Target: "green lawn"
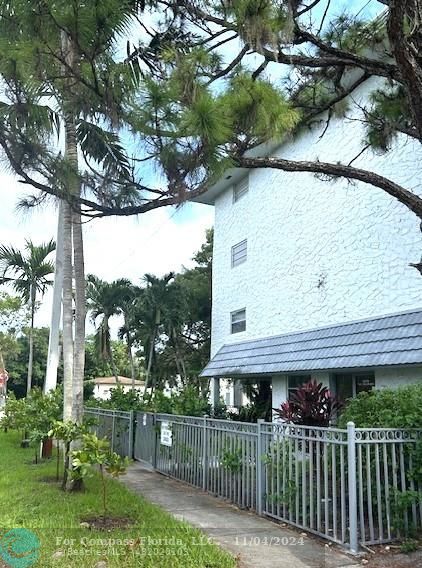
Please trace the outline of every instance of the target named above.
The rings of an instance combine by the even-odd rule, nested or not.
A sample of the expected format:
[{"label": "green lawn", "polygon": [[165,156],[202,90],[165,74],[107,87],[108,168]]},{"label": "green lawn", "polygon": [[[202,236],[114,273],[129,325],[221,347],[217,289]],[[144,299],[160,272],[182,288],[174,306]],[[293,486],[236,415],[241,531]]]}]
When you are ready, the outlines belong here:
[{"label": "green lawn", "polygon": [[55,472],[55,460],[36,465],[32,463],[34,454],[34,449],[21,449],[19,445],[20,437],[16,432],[0,433],[0,552],[2,537],[12,528],[26,528],[36,534],[41,543],[39,560],[34,566],[46,568],[53,567],[93,567],[100,561],[106,561],[107,567],[126,566],[189,568],[231,568],[237,565],[234,558],[216,546],[207,543],[203,533],[182,522],[177,521],[161,509],[129,491],[117,481],[109,479],[109,507],[110,515],[129,517],[134,522],[130,528],[103,532],[80,527],[81,517],[101,515],[101,501],[100,486],[96,478],[87,479],[85,493],[65,494],[54,480]]}]

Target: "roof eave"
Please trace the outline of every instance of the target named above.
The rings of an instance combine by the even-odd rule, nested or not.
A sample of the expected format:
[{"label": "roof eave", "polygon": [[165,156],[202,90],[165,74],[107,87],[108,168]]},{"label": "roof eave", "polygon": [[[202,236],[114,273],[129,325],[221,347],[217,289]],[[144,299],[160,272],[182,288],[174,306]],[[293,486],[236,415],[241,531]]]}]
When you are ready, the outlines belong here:
[{"label": "roof eave", "polygon": [[[208,188],[205,192],[190,201],[211,205],[214,205],[217,198],[225,191],[234,184],[238,183],[248,172],[248,168],[229,168],[217,182]],[[255,147],[245,153],[245,157],[253,158],[266,157],[268,156],[282,145],[283,141],[279,140],[271,140]]]}]

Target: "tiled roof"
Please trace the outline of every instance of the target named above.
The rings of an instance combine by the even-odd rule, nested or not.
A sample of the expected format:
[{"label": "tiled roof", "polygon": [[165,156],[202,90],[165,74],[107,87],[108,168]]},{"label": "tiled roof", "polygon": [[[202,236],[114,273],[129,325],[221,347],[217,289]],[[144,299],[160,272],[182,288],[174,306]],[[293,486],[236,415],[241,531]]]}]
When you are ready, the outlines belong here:
[{"label": "tiled roof", "polygon": [[[97,385],[117,385],[116,379],[113,375],[112,377],[99,377],[95,378],[94,383]],[[122,376],[118,376],[119,382],[119,384],[124,385],[132,385],[132,379],[127,377]],[[136,380],[135,381],[135,385],[137,386],[141,386],[145,384],[144,381]]]},{"label": "tiled roof", "polygon": [[253,375],[324,370],[335,370],[396,365],[422,364],[422,308],[406,312],[315,329],[224,345],[211,360],[202,372],[202,377],[228,377],[242,375]]}]

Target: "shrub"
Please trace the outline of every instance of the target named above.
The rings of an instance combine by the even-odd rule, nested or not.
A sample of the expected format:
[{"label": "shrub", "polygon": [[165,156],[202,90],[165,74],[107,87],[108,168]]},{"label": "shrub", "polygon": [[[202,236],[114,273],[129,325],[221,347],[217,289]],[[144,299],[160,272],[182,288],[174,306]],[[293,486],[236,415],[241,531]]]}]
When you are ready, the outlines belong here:
[{"label": "shrub", "polygon": [[198,387],[189,384],[168,396],[159,390],[155,391],[150,399],[145,399],[140,395],[138,391],[131,391],[125,392],[121,386],[111,389],[111,394],[109,400],[102,400],[94,398],[87,402],[87,406],[126,411],[138,411],[197,416],[201,416],[211,413],[211,407],[205,394],[201,393]]},{"label": "shrub", "polygon": [[61,388],[44,395],[40,389],[34,388],[26,398],[22,399],[16,399],[13,395],[9,395],[5,407],[5,415],[0,423],[2,427],[25,431],[29,436],[30,440],[37,443],[43,441],[49,437],[48,433],[55,421],[59,419],[62,413],[62,393]]},{"label": "shrub", "polygon": [[91,467],[99,467],[102,487],[103,509],[105,515],[107,512],[107,488],[105,472],[115,478],[125,473],[129,460],[121,457],[115,452],[111,451],[109,442],[105,439],[99,439],[95,434],[85,433],[82,437],[82,448],[72,452],[72,460],[73,470],[78,475],[83,477],[89,475]]},{"label": "shrub", "polygon": [[340,403],[322,383],[318,383],[314,380],[311,381],[296,389],[289,400],[281,404],[280,409],[273,409],[276,414],[284,421],[299,425],[326,427],[339,411],[341,407]]},{"label": "shrub", "polygon": [[353,421],[357,427],[364,428],[422,428],[422,385],[416,384],[398,388],[374,389],[368,392],[362,392],[355,398],[348,401],[339,419],[339,425],[344,428],[348,421]]}]

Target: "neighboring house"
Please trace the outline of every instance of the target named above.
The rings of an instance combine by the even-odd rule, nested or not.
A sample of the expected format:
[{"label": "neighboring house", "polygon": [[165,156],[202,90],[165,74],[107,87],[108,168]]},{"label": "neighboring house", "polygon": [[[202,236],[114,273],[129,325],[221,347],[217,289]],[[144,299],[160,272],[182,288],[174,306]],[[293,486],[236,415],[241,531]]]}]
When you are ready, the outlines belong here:
[{"label": "neighboring house", "polygon": [[[115,376],[109,377],[99,377],[94,380],[94,391],[93,395],[97,398],[105,400],[109,399],[111,394],[111,389],[121,386],[124,392],[129,392],[132,388],[132,379],[127,377],[120,376],[118,377],[119,381],[117,382]],[[135,389],[142,395],[145,389],[145,385],[144,381],[135,380]]]},{"label": "neighboring house", "polygon": [[[287,399],[290,391],[311,377],[328,384],[343,399],[366,389],[398,385],[422,381],[422,277],[409,263],[418,261],[421,255],[420,221],[406,208],[379,189],[360,183],[350,183],[346,180],[328,181],[306,173],[290,173],[269,169],[246,170],[231,169],[197,201],[215,205],[213,276],[212,347],[211,360],[201,375],[211,379],[213,400],[219,396],[220,378],[272,380],[273,408]],[[299,160],[320,158],[326,161],[354,161],[354,166],[377,171],[410,187],[422,187],[422,149],[419,143],[403,137],[397,141],[394,154],[378,155],[369,150],[359,156],[365,132],[360,121],[332,118],[325,132],[327,116],[323,116],[312,129],[305,128],[293,138],[277,146],[265,145],[253,151],[255,155],[270,155]],[[370,85],[364,84],[352,96],[362,106],[367,99]],[[355,119],[361,111],[352,109],[348,114]]]}]

